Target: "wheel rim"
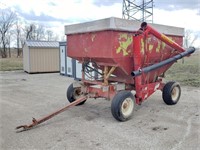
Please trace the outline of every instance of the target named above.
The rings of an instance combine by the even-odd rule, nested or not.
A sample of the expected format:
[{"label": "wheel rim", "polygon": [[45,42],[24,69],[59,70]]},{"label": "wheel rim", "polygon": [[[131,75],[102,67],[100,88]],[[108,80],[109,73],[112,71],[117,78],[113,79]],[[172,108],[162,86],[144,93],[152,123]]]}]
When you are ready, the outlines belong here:
[{"label": "wheel rim", "polygon": [[121,111],[123,115],[125,118],[129,117],[132,113],[133,112],[134,104],[133,100],[130,98],[126,98],[123,102],[121,106]]},{"label": "wheel rim", "polygon": [[171,94],[172,100],[175,101],[178,99],[180,91],[178,87],[177,86],[173,88]]},{"label": "wheel rim", "polygon": [[73,92],[73,95],[74,99],[77,99],[81,97],[81,89],[79,88],[75,88]]}]

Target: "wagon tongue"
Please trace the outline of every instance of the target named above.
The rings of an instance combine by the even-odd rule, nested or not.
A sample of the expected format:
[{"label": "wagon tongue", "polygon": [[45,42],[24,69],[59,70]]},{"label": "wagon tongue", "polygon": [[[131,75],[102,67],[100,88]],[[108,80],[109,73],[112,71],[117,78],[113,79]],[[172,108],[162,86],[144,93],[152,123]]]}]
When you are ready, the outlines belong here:
[{"label": "wagon tongue", "polygon": [[34,118],[32,119],[32,123],[28,125],[22,125],[18,126],[14,129],[18,130],[16,131],[17,133],[29,130],[33,128],[33,127],[46,121],[59,114],[63,112],[69,108],[69,107],[74,106],[86,100],[87,100],[87,96],[83,96],[85,97],[82,97],[69,104],[63,108],[56,111],[42,118],[37,120]]},{"label": "wagon tongue", "polygon": [[[34,118],[32,120],[32,124],[28,125],[21,125],[17,127],[16,128],[17,132],[16,130],[17,133],[22,132],[27,130],[31,130],[30,129],[38,124],[39,124],[37,120]],[[22,130],[17,130],[20,129],[21,129],[22,127]]]}]

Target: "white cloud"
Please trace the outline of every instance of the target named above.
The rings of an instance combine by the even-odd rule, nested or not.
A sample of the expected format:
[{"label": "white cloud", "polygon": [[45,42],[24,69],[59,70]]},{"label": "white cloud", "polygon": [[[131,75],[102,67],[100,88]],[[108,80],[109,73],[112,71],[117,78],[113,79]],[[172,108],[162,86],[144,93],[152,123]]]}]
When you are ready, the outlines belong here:
[{"label": "white cloud", "polygon": [[[183,9],[171,11],[164,10],[158,9],[154,9],[154,23],[167,25],[179,27],[185,28],[185,30],[190,30],[194,33],[193,34],[192,36],[196,36],[195,35],[200,33],[200,15],[198,15],[198,10]],[[194,42],[194,46],[196,47],[200,47],[200,35],[198,35],[198,39]]]},{"label": "white cloud", "polygon": [[198,11],[197,10],[193,10],[185,9],[173,11],[169,11],[158,9],[154,9],[154,23],[169,25],[173,26],[182,27],[186,29],[194,30],[192,31],[199,30],[200,32],[200,21],[197,20],[200,20],[200,15],[197,15]]},{"label": "white cloud", "polygon": [[16,12],[21,11],[24,13],[30,14],[32,11],[37,16],[41,16],[39,15],[44,14],[53,17],[65,20],[71,19],[73,23],[73,20],[91,20],[109,17],[113,16],[117,17],[121,17],[122,8],[122,4],[120,3],[115,3],[112,5],[106,6],[104,5],[98,6],[94,4],[94,0],[56,0],[58,1],[52,0],[26,0],[28,1],[20,0],[2,0],[2,4],[5,4],[7,7],[14,8]]},{"label": "white cloud", "polygon": [[[36,16],[40,16],[41,14],[49,16],[55,18],[66,20],[66,22],[53,21],[45,22],[45,23],[50,25],[54,31],[58,30],[61,34],[63,33],[64,25],[72,23],[76,23],[86,21],[93,20],[110,17],[112,16],[121,18],[122,14],[122,2],[115,3],[107,5],[95,5],[94,2],[96,0],[1,0],[0,7],[8,7],[13,9],[17,12],[22,11],[25,13],[32,14],[33,11]],[[196,32],[200,33],[200,20],[199,10],[191,9],[179,9],[177,10],[171,9],[171,11],[167,10],[159,9],[156,6],[154,9],[154,23],[174,26],[181,27],[192,30]],[[170,8],[174,8],[175,5],[170,3]]]},{"label": "white cloud", "polygon": [[99,7],[93,4],[92,1],[93,0],[81,0],[83,1],[79,1],[79,3],[75,3],[72,1],[63,1],[63,3],[57,3],[59,2],[54,3],[57,5],[54,9],[52,6],[51,10],[48,10],[49,13],[48,14],[54,17],[60,18],[63,19],[74,18],[74,20],[81,18],[84,20],[91,20],[103,18],[112,16],[116,16],[121,17],[121,4],[115,3],[114,5],[110,6],[101,6]]}]

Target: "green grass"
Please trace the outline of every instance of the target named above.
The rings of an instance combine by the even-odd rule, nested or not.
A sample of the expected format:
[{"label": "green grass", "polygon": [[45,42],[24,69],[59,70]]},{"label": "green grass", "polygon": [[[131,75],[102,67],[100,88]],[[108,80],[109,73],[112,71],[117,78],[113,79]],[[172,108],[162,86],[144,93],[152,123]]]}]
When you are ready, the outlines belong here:
[{"label": "green grass", "polygon": [[1,58],[0,61],[0,71],[7,71],[18,70],[22,70],[23,68],[23,59],[21,58]]},{"label": "green grass", "polygon": [[184,57],[184,59],[180,60],[171,67],[166,73],[166,80],[169,81],[177,81],[181,84],[183,85],[187,85],[196,87],[200,87],[200,51],[197,51],[189,57]]}]

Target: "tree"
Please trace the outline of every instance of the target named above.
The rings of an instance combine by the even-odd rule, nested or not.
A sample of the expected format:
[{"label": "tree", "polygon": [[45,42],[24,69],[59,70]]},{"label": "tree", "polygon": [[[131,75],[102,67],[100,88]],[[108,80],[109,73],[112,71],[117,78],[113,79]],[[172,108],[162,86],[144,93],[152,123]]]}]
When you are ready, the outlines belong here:
[{"label": "tree", "polygon": [[9,32],[7,35],[6,39],[8,47],[9,53],[9,57],[11,57],[11,34],[13,33]]},{"label": "tree", "polygon": [[43,25],[39,24],[37,24],[31,23],[31,24],[26,26],[24,31],[25,33],[26,40],[45,40],[45,27]]},{"label": "tree", "polygon": [[194,34],[191,30],[187,30],[185,31],[184,42],[184,47],[188,48],[192,46],[193,46],[193,45],[195,42],[199,37],[199,35],[198,34]]},{"label": "tree", "polygon": [[17,57],[19,57],[21,53],[20,50],[20,40],[22,44],[21,32],[21,28],[18,22],[18,21],[17,19],[16,26],[16,30],[17,44]]},{"label": "tree", "polygon": [[35,29],[36,31],[36,40],[44,40],[45,38],[45,29],[43,25],[39,24],[40,25],[37,25]]},{"label": "tree", "polygon": [[6,58],[7,56],[7,51],[9,44],[10,46],[10,41],[9,32],[13,25],[14,25],[16,18],[16,14],[10,10],[0,10],[0,37],[1,40],[0,45],[1,43],[0,48],[0,50],[2,58]]},{"label": "tree", "polygon": [[51,41],[53,38],[53,31],[49,30],[46,30],[46,39],[47,41]]},{"label": "tree", "polygon": [[29,24],[31,25],[26,25],[25,28],[25,32],[24,30],[25,36],[26,41],[27,40],[31,40],[32,38],[32,33],[35,27],[35,25],[33,24]]}]

